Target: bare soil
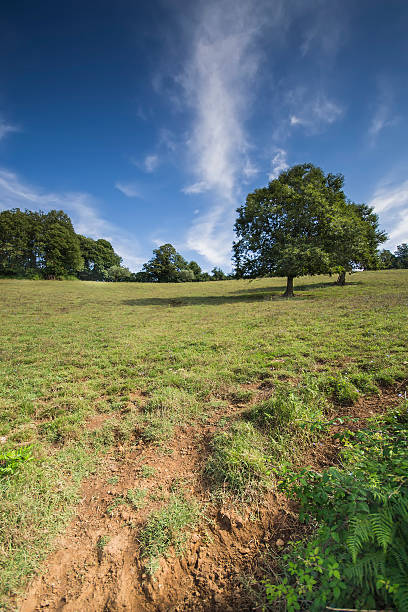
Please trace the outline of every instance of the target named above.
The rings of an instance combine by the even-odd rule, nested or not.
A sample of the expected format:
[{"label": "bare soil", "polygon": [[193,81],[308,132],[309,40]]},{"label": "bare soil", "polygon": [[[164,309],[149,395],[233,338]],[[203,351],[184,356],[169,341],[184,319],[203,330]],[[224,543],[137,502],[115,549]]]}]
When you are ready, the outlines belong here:
[{"label": "bare soil", "polygon": [[[208,452],[208,445],[218,419],[225,415],[225,408],[209,424],[179,428],[164,450],[136,439],[132,445],[117,446],[105,460],[101,472],[84,482],[81,502],[71,523],[56,543],[55,549],[16,605],[23,612],[54,610],[69,612],[136,611],[145,612],[174,611],[254,611],[262,600],[262,588],[259,583],[265,576],[265,567],[273,568],[283,543],[303,533],[305,528],[297,522],[296,506],[278,493],[269,492],[260,505],[240,508],[229,504],[220,505],[211,500],[208,485],[203,477],[203,468]],[[200,501],[205,509],[205,516],[189,538],[183,554],[178,556],[171,550],[153,578],[148,575],[140,555],[138,534],[151,511],[162,506],[171,491],[181,487]],[[354,407],[337,409],[336,415],[360,416],[359,427],[365,419],[398,403],[398,395],[385,392],[379,397],[375,396],[361,400]],[[335,463],[338,450],[331,438],[313,446],[305,454],[304,463],[320,468]],[[114,500],[126,495],[128,490],[141,488],[152,493],[146,506],[138,510],[126,503],[112,508]],[[156,471],[149,479],[143,475],[142,465],[152,466]],[[230,406],[231,413],[243,411],[243,406]],[[88,425],[93,429],[103,422],[95,420]],[[104,538],[106,543],[103,547],[97,544]],[[249,589],[251,578],[254,587]]]}]

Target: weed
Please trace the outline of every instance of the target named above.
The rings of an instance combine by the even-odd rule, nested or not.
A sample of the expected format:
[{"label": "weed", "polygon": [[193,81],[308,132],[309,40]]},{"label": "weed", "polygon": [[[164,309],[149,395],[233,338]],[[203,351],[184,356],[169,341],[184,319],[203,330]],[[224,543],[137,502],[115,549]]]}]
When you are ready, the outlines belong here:
[{"label": "weed", "polygon": [[101,563],[103,556],[104,550],[110,539],[108,535],[103,535],[98,538],[96,546],[97,548],[97,554],[98,562]]},{"label": "weed", "polygon": [[408,610],[408,540],[406,527],[408,516],[408,488],[406,476],[408,469],[408,431],[408,403],[384,419],[379,418],[366,429],[354,433],[347,431],[339,436],[343,443],[343,469],[332,467],[319,474],[307,468],[298,473],[287,470],[280,487],[300,501],[300,519],[306,522],[318,521],[319,526],[309,542],[297,542],[284,557],[284,578],[279,584],[267,584],[267,594],[270,601],[285,600],[288,611],[303,609],[320,611],[326,607],[368,609],[392,606],[399,610]]},{"label": "weed", "polygon": [[22,464],[33,460],[32,450],[32,446],[27,446],[16,449],[9,450],[9,451],[0,453],[0,478],[11,476],[21,468]]}]

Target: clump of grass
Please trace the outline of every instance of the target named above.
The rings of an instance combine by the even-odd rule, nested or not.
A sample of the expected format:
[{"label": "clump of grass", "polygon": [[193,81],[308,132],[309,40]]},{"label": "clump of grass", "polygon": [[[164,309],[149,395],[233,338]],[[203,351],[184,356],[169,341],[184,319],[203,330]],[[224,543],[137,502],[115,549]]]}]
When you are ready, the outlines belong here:
[{"label": "clump of grass", "polygon": [[350,382],[361,392],[365,394],[378,394],[380,391],[378,387],[375,383],[372,376],[370,374],[363,372],[357,372],[359,373],[350,374],[349,377]]},{"label": "clump of grass", "polygon": [[355,385],[350,380],[347,376],[340,375],[336,376],[332,376],[328,375],[322,381],[322,389],[332,397],[337,402],[342,405],[353,405],[361,395]]},{"label": "clump of grass", "polygon": [[115,510],[118,506],[126,503],[126,500],[121,496],[117,496],[112,502],[109,506],[108,506],[106,511],[109,516],[113,515]]},{"label": "clump of grass", "polygon": [[140,534],[141,553],[143,559],[146,559],[146,570],[152,575],[156,572],[159,566],[160,557],[165,556],[170,548],[174,546],[176,554],[180,554],[187,539],[189,529],[193,528],[200,516],[200,510],[197,502],[190,499],[186,499],[183,495],[172,494],[167,505],[160,510],[151,514]]},{"label": "clump of grass", "polygon": [[98,562],[101,563],[103,556],[104,550],[110,539],[108,535],[103,535],[98,538],[96,546],[97,548],[97,552]]},{"label": "clump of grass", "polygon": [[119,479],[119,477],[117,476],[112,476],[107,479],[107,483],[112,485],[116,485],[118,483]]},{"label": "clump of grass", "polygon": [[247,389],[241,389],[239,388],[231,392],[229,396],[231,401],[237,404],[244,403],[248,403],[252,398],[254,394],[253,390]]},{"label": "clump of grass", "polygon": [[153,413],[157,415],[168,416],[184,416],[195,412],[197,408],[197,401],[193,396],[184,390],[171,386],[167,386],[154,391],[153,391],[144,409],[146,413]]},{"label": "clump of grass", "polygon": [[235,495],[246,497],[251,495],[261,487],[265,486],[269,474],[268,463],[268,458],[265,452],[266,446],[266,440],[258,430],[251,423],[242,421],[233,424],[229,430],[215,435],[211,444],[211,453],[205,468],[206,473],[217,487],[227,486]]},{"label": "clump of grass", "polygon": [[136,509],[141,509],[145,504],[146,499],[147,491],[146,489],[128,489],[126,496],[127,501]]},{"label": "clump of grass", "polygon": [[259,425],[269,430],[273,430],[278,429],[280,432],[299,427],[299,423],[306,419],[310,418],[310,407],[305,404],[301,398],[292,392],[279,392],[266,400],[255,405],[247,414],[248,418]]},{"label": "clump of grass", "polygon": [[152,466],[145,464],[146,465],[142,465],[140,469],[140,473],[141,477],[145,478],[149,478],[155,475],[156,471],[156,469]]},{"label": "clump of grass", "polygon": [[174,426],[170,419],[167,419],[160,416],[151,415],[149,414],[145,419],[145,424],[144,428],[142,432],[142,437],[146,442],[159,443],[172,437],[174,429]]}]

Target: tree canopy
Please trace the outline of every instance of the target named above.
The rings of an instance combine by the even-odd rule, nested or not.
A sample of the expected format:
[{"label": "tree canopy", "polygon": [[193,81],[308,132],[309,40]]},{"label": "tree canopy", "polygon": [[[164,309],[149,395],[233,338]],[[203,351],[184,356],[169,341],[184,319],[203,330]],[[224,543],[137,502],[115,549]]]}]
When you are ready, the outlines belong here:
[{"label": "tree canopy", "polygon": [[41,212],[23,211],[17,208],[0,212],[0,274],[8,276],[21,276],[29,278],[59,278],[74,276],[89,280],[105,280],[108,270],[113,266],[120,266],[121,259],[114,251],[109,241],[102,239],[94,240],[75,233],[71,220],[65,212],[53,210],[47,213]]},{"label": "tree canopy", "polygon": [[287,276],[287,286],[284,296],[293,297],[293,278],[300,276],[350,270],[357,266],[367,267],[378,261],[377,248],[379,243],[385,240],[387,236],[378,230],[378,218],[369,206],[348,202],[343,191],[344,177],[340,174],[324,173],[322,169],[311,164],[296,165],[283,172],[267,186],[248,194],[245,204],[237,209],[238,215],[235,225],[237,240],[232,244],[237,276],[251,277],[264,276]]}]

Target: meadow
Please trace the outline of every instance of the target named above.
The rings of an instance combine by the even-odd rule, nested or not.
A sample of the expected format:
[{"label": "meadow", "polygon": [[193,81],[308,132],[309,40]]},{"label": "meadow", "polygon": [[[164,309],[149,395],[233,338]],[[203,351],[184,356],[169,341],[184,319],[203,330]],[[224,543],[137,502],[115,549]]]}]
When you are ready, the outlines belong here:
[{"label": "meadow", "polygon": [[[311,446],[319,441],[317,424],[328,422],[349,407],[391,392],[402,396],[408,376],[408,270],[389,270],[348,275],[346,287],[334,286],[334,278],[320,276],[297,279],[294,299],[283,299],[284,279],[269,279],[170,284],[0,280],[1,358],[0,393],[0,609],[15,609],[16,596],[52,550],[57,535],[63,533],[84,495],[83,483],[103,478],[112,500],[103,510],[104,530],[92,544],[98,562],[112,537],[109,520],[113,517],[116,535],[125,506],[132,515],[121,521],[138,536],[133,544],[140,559],[141,575],[146,581],[164,566],[166,554],[183,556],[191,533],[200,533],[220,508],[249,508],[254,523],[255,509],[276,492],[277,473],[291,465],[303,466]],[[139,457],[139,465],[121,481],[120,465]],[[155,588],[152,581],[137,597],[146,595],[145,610],[161,609],[146,593]],[[171,474],[171,457],[180,456],[180,470]],[[205,601],[196,580],[195,597]],[[119,471],[111,470],[113,458]],[[185,447],[176,446],[183,437]]]}]

